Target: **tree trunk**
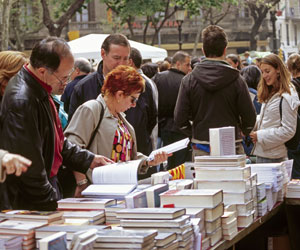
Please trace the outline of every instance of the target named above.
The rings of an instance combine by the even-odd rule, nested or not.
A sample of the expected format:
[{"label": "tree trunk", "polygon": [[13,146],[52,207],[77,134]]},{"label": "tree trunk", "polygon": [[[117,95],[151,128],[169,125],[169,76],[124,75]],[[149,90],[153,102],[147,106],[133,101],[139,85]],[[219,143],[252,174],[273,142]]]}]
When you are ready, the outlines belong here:
[{"label": "tree trunk", "polygon": [[149,25],[150,21],[150,17],[148,15],[147,18],[144,29],[143,30],[143,43],[146,44],[147,44],[147,32]]},{"label": "tree trunk", "polygon": [[76,12],[78,10],[81,8],[85,0],[77,0],[73,2],[65,13],[55,22],[51,19],[50,13],[47,0],[40,0],[42,5],[43,13],[43,22],[44,24],[47,28],[51,36],[55,36],[60,37],[61,33],[63,29],[68,23],[68,22]]},{"label": "tree trunk", "polygon": [[132,16],[130,16],[127,18],[127,22],[130,33],[130,37],[128,38],[133,39],[134,37],[134,33],[132,23]]},{"label": "tree trunk", "polygon": [[3,4],[2,21],[2,36],[1,47],[1,51],[8,50],[9,40],[9,26],[10,12],[12,4],[12,1],[10,0],[3,0]]},{"label": "tree trunk", "polygon": [[197,49],[200,38],[202,27],[199,25],[198,27],[196,36],[193,49],[192,55],[194,58],[197,54]]}]

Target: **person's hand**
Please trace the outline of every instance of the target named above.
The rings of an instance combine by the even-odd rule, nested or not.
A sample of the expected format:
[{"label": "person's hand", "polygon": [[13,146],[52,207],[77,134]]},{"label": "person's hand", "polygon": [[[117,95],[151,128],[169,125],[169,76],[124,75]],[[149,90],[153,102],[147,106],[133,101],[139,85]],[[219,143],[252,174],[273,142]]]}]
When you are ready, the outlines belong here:
[{"label": "person's hand", "polygon": [[114,162],[108,158],[104,156],[100,155],[95,155],[95,156],[90,166],[91,170],[92,169],[98,166],[102,166],[104,165],[116,163]]},{"label": "person's hand", "polygon": [[251,138],[253,143],[256,143],[257,141],[257,132],[251,132],[250,135]]},{"label": "person's hand", "polygon": [[84,184],[79,186],[76,186],[76,187],[74,195],[75,198],[81,198],[83,197],[81,193],[81,192],[86,189],[89,185],[89,183]]},{"label": "person's hand", "polygon": [[22,172],[26,172],[28,167],[30,166],[32,162],[26,158],[22,156],[16,154],[6,153],[2,159],[2,166],[6,169],[6,173],[9,174],[13,174],[14,172],[16,176],[20,176]]},{"label": "person's hand", "polygon": [[172,156],[172,154],[168,154],[165,152],[160,152],[156,154],[155,153],[154,160],[148,162],[149,167],[150,166],[154,166],[158,165],[163,162],[167,160],[168,158],[168,157]]}]

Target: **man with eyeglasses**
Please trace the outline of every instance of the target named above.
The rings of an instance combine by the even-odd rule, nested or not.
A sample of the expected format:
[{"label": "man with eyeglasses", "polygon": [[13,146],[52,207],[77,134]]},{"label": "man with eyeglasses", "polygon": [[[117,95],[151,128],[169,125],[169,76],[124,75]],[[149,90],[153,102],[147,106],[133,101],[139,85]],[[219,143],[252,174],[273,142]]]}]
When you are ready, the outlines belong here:
[{"label": "man with eyeglasses", "polygon": [[110,34],[103,42],[101,48],[101,54],[102,60],[99,64],[96,72],[90,74],[76,84],[72,93],[69,108],[69,121],[70,121],[74,113],[79,106],[85,102],[89,100],[96,99],[101,92],[101,90],[104,80],[104,78],[108,73],[119,65],[128,65],[129,61],[130,49],[130,45],[128,39],[124,35],[120,34]]},{"label": "man with eyeglasses", "polygon": [[75,170],[84,173],[90,168],[113,162],[105,157],[97,155],[72,144],[64,137],[57,111],[50,93],[58,93],[64,89],[64,85],[68,80],[74,64],[74,59],[69,46],[63,39],[54,37],[49,37],[36,44],[32,51],[29,64],[25,65],[9,83],[6,89],[1,108],[1,112],[0,123],[1,127],[0,136],[0,147],[13,153],[20,154],[27,158],[32,160],[32,164],[28,171],[19,177],[15,176],[8,176],[6,182],[10,201],[12,209],[43,210],[55,210],[57,207],[57,200],[62,198],[57,177],[57,172],[62,164]]},{"label": "man with eyeglasses", "polygon": [[[165,71],[157,73],[152,79],[156,84],[158,91],[159,95],[158,102],[158,122],[159,134],[164,146],[185,138],[187,137],[178,129],[174,125],[174,111],[179,90],[183,77],[191,71],[191,59],[189,54],[183,51],[177,51],[172,58],[171,68]],[[174,153],[171,157],[168,158],[168,164],[167,168],[170,169],[174,168],[188,160],[189,160],[189,149],[184,149]]]}]

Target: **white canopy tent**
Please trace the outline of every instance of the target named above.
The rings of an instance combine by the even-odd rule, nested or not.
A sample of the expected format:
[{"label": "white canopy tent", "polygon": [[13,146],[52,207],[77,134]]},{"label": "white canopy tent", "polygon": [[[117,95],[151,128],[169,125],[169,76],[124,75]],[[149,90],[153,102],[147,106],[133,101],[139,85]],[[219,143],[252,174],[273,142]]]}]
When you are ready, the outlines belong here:
[{"label": "white canopy tent", "polygon": [[[71,48],[73,54],[75,58],[84,57],[88,59],[93,59],[99,61],[101,60],[101,55],[100,53],[102,44],[104,40],[109,34],[90,34],[85,36],[84,36],[69,42],[68,43]],[[162,60],[167,56],[167,52],[165,49],[159,48],[141,43],[129,40],[130,45],[140,51],[142,56],[143,60],[147,59],[151,59],[152,63],[157,61]]]}]

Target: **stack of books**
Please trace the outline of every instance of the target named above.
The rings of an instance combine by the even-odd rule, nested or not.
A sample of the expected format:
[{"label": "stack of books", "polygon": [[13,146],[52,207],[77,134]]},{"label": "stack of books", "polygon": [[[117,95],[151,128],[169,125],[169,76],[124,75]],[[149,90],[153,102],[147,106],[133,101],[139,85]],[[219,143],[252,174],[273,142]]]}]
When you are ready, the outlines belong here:
[{"label": "stack of books", "polygon": [[93,225],[95,225],[104,224],[105,220],[105,212],[102,210],[95,210],[91,211],[64,211],[63,216],[65,223],[63,224],[71,224],[73,220],[74,221],[78,221],[78,222],[82,221],[82,224]]},{"label": "stack of books", "polygon": [[19,210],[4,210],[0,213],[0,217],[5,218],[11,220],[16,220],[20,221],[20,220],[24,221],[35,222],[39,222],[47,224],[62,224],[64,221],[62,215],[63,217],[63,212],[57,211],[39,211]]},{"label": "stack of books", "polygon": [[35,236],[35,230],[38,228],[48,224],[43,222],[25,221],[11,220],[7,220],[0,223],[0,235],[22,236],[23,239],[22,244],[22,248],[25,250],[35,249],[36,245]]},{"label": "stack of books", "polygon": [[251,168],[246,165],[246,155],[228,155],[224,156],[203,156],[195,157],[195,172],[194,187],[198,189],[223,189],[223,198],[224,206],[237,204],[237,221],[238,227],[247,227],[253,222],[254,218],[255,210],[253,206],[253,200],[256,195],[256,188],[257,177],[255,174],[251,176]]},{"label": "stack of books", "polygon": [[22,250],[22,246],[23,238],[22,236],[6,235],[0,235],[0,249],[7,250]]},{"label": "stack of books", "polygon": [[264,216],[267,212],[267,205],[266,192],[265,183],[258,183],[257,186],[257,204],[258,216]]},{"label": "stack of books", "polygon": [[252,192],[253,206],[254,213],[253,217],[254,215],[254,221],[258,216],[258,207],[257,190],[257,174],[254,174],[254,172],[251,176],[250,181],[251,179],[251,188]]},{"label": "stack of books", "polygon": [[118,224],[120,223],[120,219],[117,218],[117,212],[121,210],[126,208],[126,206],[125,201],[118,201],[117,204],[108,206],[105,207],[105,216],[106,224]]},{"label": "stack of books", "polygon": [[86,250],[90,249],[94,249],[94,246],[98,237],[97,238],[97,234],[98,230],[94,228],[93,229],[83,230],[84,231],[79,231],[73,234],[73,237],[69,247],[68,248],[68,249],[73,250],[82,250],[86,249]]},{"label": "stack of books", "polygon": [[41,250],[58,249],[62,250],[66,250],[67,248],[67,243],[66,232],[59,232],[43,238],[37,241],[37,248]]},{"label": "stack of books", "polygon": [[193,180],[191,179],[175,179],[177,180],[173,180],[169,181],[169,188],[170,190],[179,189],[179,190],[186,189],[193,189]]},{"label": "stack of books", "polygon": [[35,231],[35,237],[37,241],[38,241],[42,239],[55,234],[59,232],[66,232],[66,236],[68,248],[70,247],[72,239],[75,238],[74,235],[78,236],[78,232],[80,234],[87,231],[91,229],[96,229],[97,231],[106,230],[111,228],[110,226],[102,225],[83,225],[79,226],[71,225],[49,225],[51,226],[46,226],[38,228]]},{"label": "stack of books", "polygon": [[205,228],[206,236],[210,238],[210,245],[213,246],[222,239],[222,231],[220,218],[223,213],[223,194],[222,190],[200,189],[186,189],[182,190],[170,190],[160,195],[161,199],[161,206],[172,206],[184,208],[205,208]]},{"label": "stack of books", "polygon": [[286,197],[289,198],[300,198],[300,180],[298,179],[293,179],[288,183],[287,188],[287,192]]},{"label": "stack of books", "polygon": [[175,233],[163,233],[159,232],[157,236],[155,236],[155,246],[158,250],[169,249],[178,249],[179,245],[179,241],[177,239],[177,234]]},{"label": "stack of books", "polygon": [[236,236],[238,232],[237,225],[237,213],[234,211],[230,211],[232,212],[224,212],[224,213],[221,218],[222,223],[223,237],[225,240],[229,240],[233,239]]},{"label": "stack of books", "polygon": [[194,242],[193,226],[191,224],[189,216],[185,215],[185,209],[177,208],[138,208],[136,209],[125,209],[117,212],[117,217],[121,219],[120,224],[121,227],[127,230],[156,230],[159,232],[176,232],[178,242],[180,249],[189,249],[193,246]]},{"label": "stack of books", "polygon": [[283,167],[283,163],[263,163],[265,164],[259,163],[261,164],[250,164],[251,168],[251,172],[257,174],[257,179],[259,183],[265,183],[266,187],[267,204],[269,212],[272,209],[275,204],[279,199],[278,199],[280,192],[282,193],[283,184],[284,180],[284,172],[282,171]]},{"label": "stack of books", "polygon": [[97,239],[94,245],[94,249],[112,249],[116,250],[123,249],[121,250],[128,249],[142,249],[149,250],[155,248],[155,238],[157,235],[157,231],[153,230],[147,230],[143,231],[137,230],[105,230],[97,232]]},{"label": "stack of books", "polygon": [[58,204],[58,210],[104,210],[107,206],[116,204],[116,200],[112,199],[106,199],[88,198],[65,198],[67,199],[62,199],[57,202]]}]

